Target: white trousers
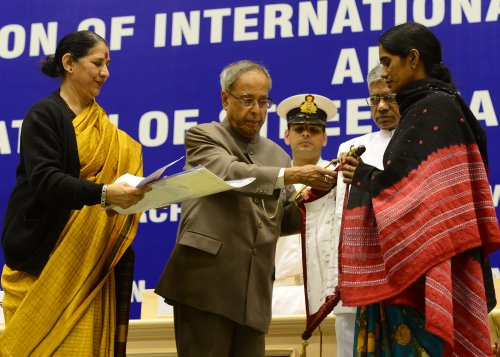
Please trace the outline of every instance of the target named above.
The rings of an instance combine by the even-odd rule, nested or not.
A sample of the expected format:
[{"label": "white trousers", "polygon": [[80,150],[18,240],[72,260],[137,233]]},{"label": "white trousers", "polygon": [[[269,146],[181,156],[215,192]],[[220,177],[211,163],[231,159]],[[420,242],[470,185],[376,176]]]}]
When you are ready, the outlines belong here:
[{"label": "white trousers", "polygon": [[337,345],[337,357],[353,357],[354,337],[355,323],[356,317],[356,313],[340,313],[336,314],[335,325]]}]

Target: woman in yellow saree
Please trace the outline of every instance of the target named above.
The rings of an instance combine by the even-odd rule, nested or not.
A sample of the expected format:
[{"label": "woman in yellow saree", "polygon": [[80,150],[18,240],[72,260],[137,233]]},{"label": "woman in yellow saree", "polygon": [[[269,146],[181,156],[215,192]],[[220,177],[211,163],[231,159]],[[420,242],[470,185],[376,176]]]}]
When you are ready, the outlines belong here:
[{"label": "woman in yellow saree", "polygon": [[16,184],[10,196],[3,224],[2,245],[6,262],[2,275],[2,284],[5,294],[3,303],[6,327],[0,339],[0,356],[102,356],[125,355],[125,351],[133,267],[133,254],[130,245],[138,227],[138,215],[123,216],[104,210],[102,206],[111,204],[126,208],[140,201],[149,189],[138,189],[124,183],[112,184],[116,179],[125,173],[142,176],[142,146],[112,124],[104,111],[94,100],[109,75],[109,49],[104,39],[91,31],[78,31],[67,35],[59,42],[55,55],[48,56],[42,64],[42,71],[49,76],[61,78],[61,88],[35,104],[24,118],[21,136],[20,162],[16,174]]}]

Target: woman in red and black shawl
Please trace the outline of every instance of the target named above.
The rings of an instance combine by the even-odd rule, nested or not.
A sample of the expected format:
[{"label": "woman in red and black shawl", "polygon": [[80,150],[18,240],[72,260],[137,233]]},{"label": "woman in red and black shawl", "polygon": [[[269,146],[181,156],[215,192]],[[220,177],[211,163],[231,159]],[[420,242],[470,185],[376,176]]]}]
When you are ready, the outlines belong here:
[{"label": "woman in red and black shawl", "polygon": [[343,170],[345,182],[351,184],[348,205],[344,215],[341,254],[341,299],[346,305],[359,306],[356,349],[358,355],[411,356],[426,355],[488,356],[493,354],[486,315],[496,304],[490,267],[487,255],[500,247],[500,232],[487,176],[488,168],[485,132],[454,87],[449,71],[441,62],[441,47],[435,35],[424,26],[416,23],[404,23],[385,32],[379,40],[380,63],[384,66],[382,75],[392,92],[396,93],[401,115],[400,124],[384,154],[384,171],[347,156]]}]

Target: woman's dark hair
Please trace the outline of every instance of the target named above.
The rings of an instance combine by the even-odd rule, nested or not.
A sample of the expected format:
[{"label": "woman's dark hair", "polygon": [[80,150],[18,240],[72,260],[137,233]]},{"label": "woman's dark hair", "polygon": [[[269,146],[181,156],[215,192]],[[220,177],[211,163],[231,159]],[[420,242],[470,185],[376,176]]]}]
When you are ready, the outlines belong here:
[{"label": "woman's dark hair", "polygon": [[438,79],[449,84],[455,89],[451,74],[447,67],[442,62],[442,52],[440,43],[438,39],[428,28],[421,24],[413,22],[409,22],[394,27],[383,33],[379,39],[379,43],[388,53],[402,57],[406,57],[412,49],[417,49],[424,64],[426,72],[433,78]]},{"label": "woman's dark hair", "polygon": [[70,33],[63,37],[59,42],[56,49],[56,53],[52,55],[48,55],[41,63],[42,72],[50,77],[64,77],[65,73],[62,62],[62,58],[66,53],[70,53],[74,60],[78,60],[83,57],[85,57],[88,53],[98,42],[102,42],[107,45],[106,41],[101,36],[91,31],[83,30]]}]

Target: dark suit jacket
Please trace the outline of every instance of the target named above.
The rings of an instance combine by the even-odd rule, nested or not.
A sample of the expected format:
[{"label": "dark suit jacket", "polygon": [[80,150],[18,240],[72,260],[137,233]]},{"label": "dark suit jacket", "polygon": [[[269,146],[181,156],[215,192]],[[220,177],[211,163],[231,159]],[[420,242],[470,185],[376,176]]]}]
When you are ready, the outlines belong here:
[{"label": "dark suit jacket", "polygon": [[[220,315],[238,323],[267,333],[271,318],[271,299],[274,276],[274,262],[276,242],[280,234],[297,232],[299,228],[299,213],[292,201],[295,190],[291,185],[283,189],[274,189],[280,168],[290,166],[290,159],[287,153],[273,142],[263,137],[248,140],[237,134],[226,119],[223,123],[202,124],[189,129],[186,136],[187,169],[201,164],[221,178],[227,180],[249,177],[256,177],[253,183],[241,189],[224,192],[182,203],[182,217],[179,227],[176,245],[162,275],[155,291],[169,302],[177,302]],[[277,209],[276,217],[270,218]]]}]

